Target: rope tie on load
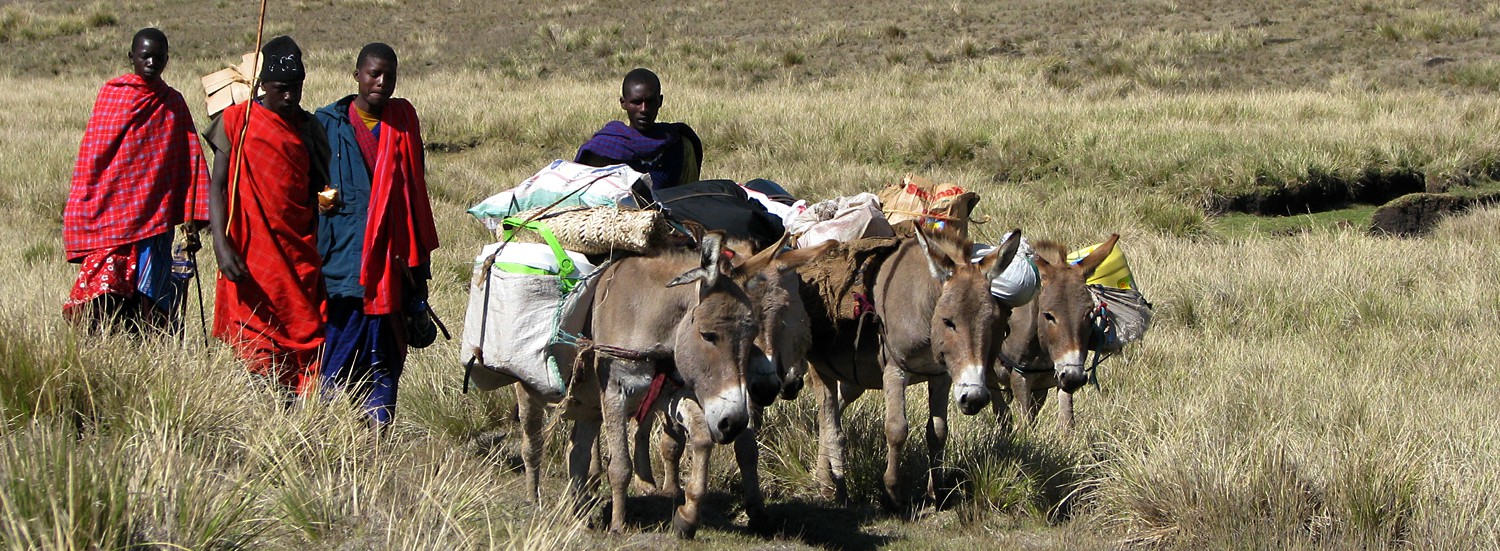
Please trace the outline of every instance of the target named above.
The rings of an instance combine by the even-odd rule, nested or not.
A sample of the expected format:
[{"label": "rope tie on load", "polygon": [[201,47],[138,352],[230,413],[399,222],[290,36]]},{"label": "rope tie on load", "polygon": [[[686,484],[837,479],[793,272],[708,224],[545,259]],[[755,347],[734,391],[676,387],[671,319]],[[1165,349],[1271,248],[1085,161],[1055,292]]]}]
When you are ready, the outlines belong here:
[{"label": "rope tie on load", "polygon": [[[1088,376],[1088,383],[1098,389],[1100,388],[1097,373],[1097,369],[1102,362],[1114,354],[1103,352],[1106,342],[1111,338],[1110,334],[1113,330],[1112,318],[1106,303],[1099,299],[1096,307],[1090,310],[1088,321],[1091,328],[1090,343],[1084,354],[1093,353],[1093,360],[1086,369]],[[1095,296],[1090,288],[1091,296]]]},{"label": "rope tie on load", "polygon": [[998,359],[1004,367],[1020,374],[1033,374],[1050,373],[1054,371],[1052,367],[1044,368],[1028,368],[1023,364],[1002,353],[998,355]]},{"label": "rope tie on load", "polygon": [[965,218],[955,217],[939,214],[932,212],[919,212],[900,209],[888,209],[882,211],[887,214],[902,214],[920,218],[924,217],[948,222],[967,221],[976,224],[985,224],[991,221],[991,217],[987,215],[980,217],[972,217]]},{"label": "rope tie on load", "polygon": [[[586,355],[592,355],[596,368],[599,354],[613,358],[639,362],[646,361],[652,362],[654,370],[650,386],[633,416],[638,423],[643,422],[653,408],[668,384],[672,385],[674,390],[683,386],[673,368],[663,367],[663,362],[657,361],[670,358],[672,354],[659,350],[639,350],[612,345],[598,343],[585,337],[575,337],[574,342],[578,350],[574,365],[574,379],[578,376],[584,366]],[[568,397],[576,385],[570,383]]]}]

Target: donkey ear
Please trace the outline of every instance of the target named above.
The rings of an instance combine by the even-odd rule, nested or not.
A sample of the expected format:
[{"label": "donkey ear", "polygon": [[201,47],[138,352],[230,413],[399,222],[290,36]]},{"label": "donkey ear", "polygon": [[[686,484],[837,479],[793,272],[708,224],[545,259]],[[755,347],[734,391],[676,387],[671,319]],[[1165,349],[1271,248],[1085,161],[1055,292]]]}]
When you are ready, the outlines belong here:
[{"label": "donkey ear", "polygon": [[769,249],[772,253],[773,258],[779,257],[788,245],[791,238],[791,236],[789,232],[784,231],[782,235]]},{"label": "donkey ear", "polygon": [[945,282],[952,277],[955,267],[953,260],[942,250],[934,247],[929,241],[921,224],[919,224],[915,235],[918,242],[923,251],[932,275],[939,281]]},{"label": "donkey ear", "polygon": [[673,287],[697,281],[703,281],[702,290],[705,292],[716,285],[721,270],[724,266],[723,242],[724,234],[720,232],[710,232],[705,234],[699,239],[700,251],[700,266],[689,270],[668,283],[666,287]]},{"label": "donkey ear", "polygon": [[725,268],[724,243],[725,234],[720,231],[713,231],[705,234],[700,241],[700,252],[701,268],[706,271],[703,281],[705,290],[714,287]]},{"label": "donkey ear", "polygon": [[680,275],[667,283],[666,287],[673,287],[686,284],[706,278],[707,274],[706,269],[701,268],[694,268]]},{"label": "donkey ear", "polygon": [[1031,258],[1035,266],[1037,267],[1039,275],[1042,279],[1044,281],[1050,280],[1052,277],[1051,273],[1054,268],[1054,264],[1046,259],[1044,255],[1040,254],[1034,254]]},{"label": "donkey ear", "polygon": [[1017,228],[1011,231],[1008,238],[993,252],[988,255],[980,262],[979,267],[984,274],[987,280],[995,280],[1011,264],[1018,251],[1021,240],[1021,230]]},{"label": "donkey ear", "polygon": [[1101,263],[1112,253],[1119,238],[1119,234],[1112,234],[1106,241],[1097,247],[1088,255],[1078,263],[1081,269],[1082,267],[1084,277],[1089,278]]},{"label": "donkey ear", "polygon": [[737,267],[737,271],[741,273],[754,273],[762,270],[769,266],[780,255],[789,235],[783,232],[783,236],[775,243],[757,252],[747,260],[742,263]]},{"label": "donkey ear", "polygon": [[798,249],[779,255],[776,259],[776,268],[781,272],[791,271],[821,256],[839,243],[833,240],[828,240],[812,247]]}]

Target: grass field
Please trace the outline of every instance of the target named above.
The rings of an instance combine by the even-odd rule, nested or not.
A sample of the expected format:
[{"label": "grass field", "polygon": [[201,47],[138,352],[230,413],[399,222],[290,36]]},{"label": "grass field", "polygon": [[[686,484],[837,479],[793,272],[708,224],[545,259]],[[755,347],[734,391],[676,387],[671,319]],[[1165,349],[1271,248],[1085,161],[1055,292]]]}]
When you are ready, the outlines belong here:
[{"label": "grass field", "polygon": [[[642,15],[630,4],[366,0],[272,2],[271,31],[294,33],[308,53],[310,74],[304,105],[312,109],[353,91],[347,71],[363,37],[342,34],[339,13],[387,17],[384,36],[403,56],[401,89],[423,115],[439,234],[433,304],[452,323],[463,314],[471,257],[488,236],[462,210],[571,152],[604,121],[616,117],[617,75],[638,64],[657,68],[667,83],[663,119],[689,121],[706,141],[706,177],[775,179],[807,199],[874,190],[912,171],[979,190],[982,239],[1009,228],[1082,246],[1116,232],[1157,315],[1149,337],[1102,367],[1101,388],[1080,391],[1077,430],[1056,430],[1050,404],[1037,425],[1003,433],[987,415],[954,419],[949,454],[964,496],[945,510],[892,519],[875,505],[883,454],[878,395],[856,401],[849,417],[852,507],[824,501],[812,477],[815,404],[807,398],[773,407],[761,457],[769,507],[782,524],[771,537],[746,533],[728,453],[718,451],[704,529],[694,543],[675,543],[665,497],[632,497],[632,529],[615,537],[590,528],[556,503],[523,504],[510,392],[461,394],[456,345],[438,345],[411,355],[393,437],[373,450],[357,412],[335,401],[281,409],[218,342],[203,343],[193,312],[186,341],[83,335],[60,320],[60,304],[77,268],[62,261],[60,218],[79,138],[98,84],[125,69],[124,44],[139,25],[159,24],[172,38],[174,59],[165,77],[201,110],[196,77],[238,59],[254,26],[250,3],[131,0],[122,4],[31,1],[0,7],[0,234],[0,369],[0,542],[9,549],[228,548],[279,549],[829,548],[1204,549],[1500,549],[1500,416],[1491,405],[1500,377],[1486,364],[1500,353],[1500,209],[1446,220],[1426,239],[1367,236],[1368,204],[1282,217],[1222,216],[1245,202],[1333,188],[1356,192],[1403,179],[1490,191],[1500,158],[1496,5],[1470,2],[1234,3],[1204,7],[1169,1],[858,4],[683,2]],[[561,436],[552,437],[545,485],[554,496],[562,489]],[[914,438],[904,466],[914,489],[926,459]]]}]

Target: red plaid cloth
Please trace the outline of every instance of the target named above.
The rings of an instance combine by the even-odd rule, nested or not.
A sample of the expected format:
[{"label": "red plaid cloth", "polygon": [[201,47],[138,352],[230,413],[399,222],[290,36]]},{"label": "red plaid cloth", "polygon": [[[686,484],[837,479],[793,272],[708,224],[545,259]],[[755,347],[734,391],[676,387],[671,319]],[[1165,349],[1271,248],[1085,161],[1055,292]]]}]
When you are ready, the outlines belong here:
[{"label": "red plaid cloth", "polygon": [[379,141],[372,129],[368,127],[355,104],[350,102],[348,114],[355,137],[362,154],[365,167],[370,174],[374,174],[374,168],[375,160],[378,159]]},{"label": "red plaid cloth", "polygon": [[[315,376],[317,349],[323,344],[324,297],[316,239],[316,203],[309,188],[310,157],[297,128],[275,113],[251,101],[224,111],[223,127],[231,143],[230,155],[243,146],[244,154],[236,183],[231,159],[228,222],[229,244],[243,256],[251,277],[239,284],[222,277],[218,278],[213,335],[235,347],[252,372],[275,377],[289,387],[303,389]],[[248,106],[254,106],[244,144],[240,142],[241,128],[245,125]]]},{"label": "red plaid cloth", "polygon": [[[420,265],[429,261],[431,251],[439,246],[425,179],[419,119],[413,107],[405,99],[392,99],[383,110],[379,142],[379,154],[372,173],[371,196],[364,238],[360,282],[365,288],[365,314],[370,315],[386,314],[401,310],[405,267]],[[356,125],[356,135],[365,128],[361,120]]]},{"label": "red plaid cloth", "polygon": [[101,88],[81,143],[63,219],[63,236],[67,260],[77,263],[92,252],[134,243],[163,233],[187,219],[207,220],[207,169],[190,112],[180,93],[160,80],[148,83],[133,73],[110,80]]}]

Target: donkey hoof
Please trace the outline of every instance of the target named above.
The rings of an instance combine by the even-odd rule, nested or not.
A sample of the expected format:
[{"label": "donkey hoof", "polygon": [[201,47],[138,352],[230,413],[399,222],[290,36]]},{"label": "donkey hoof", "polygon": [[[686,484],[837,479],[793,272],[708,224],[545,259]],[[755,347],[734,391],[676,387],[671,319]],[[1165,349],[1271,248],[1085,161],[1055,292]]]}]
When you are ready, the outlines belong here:
[{"label": "donkey hoof", "polygon": [[656,483],[644,481],[639,479],[634,479],[631,484],[633,494],[640,495],[655,495],[662,491]]},{"label": "donkey hoof", "polygon": [[882,492],[879,497],[880,502],[884,510],[889,514],[896,516],[904,516],[907,512],[907,508],[898,498],[886,493]]},{"label": "donkey hoof", "polygon": [[755,533],[764,535],[773,533],[776,528],[776,522],[763,510],[752,510],[747,512],[748,519],[746,528]]},{"label": "donkey hoof", "polygon": [[694,538],[698,528],[697,523],[690,521],[683,516],[680,511],[676,511],[673,516],[672,523],[673,531],[680,539],[689,540]]}]

